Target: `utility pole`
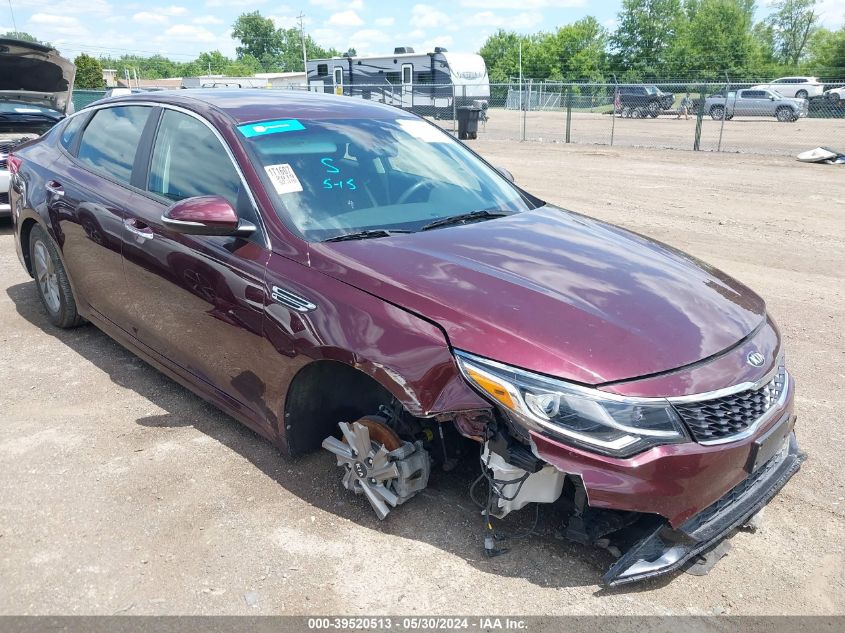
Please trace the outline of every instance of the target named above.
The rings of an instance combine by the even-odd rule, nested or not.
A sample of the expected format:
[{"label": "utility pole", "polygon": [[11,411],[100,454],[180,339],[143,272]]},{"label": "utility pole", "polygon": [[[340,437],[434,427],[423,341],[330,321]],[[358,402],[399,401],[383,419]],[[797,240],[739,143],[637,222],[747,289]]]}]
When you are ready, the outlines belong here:
[{"label": "utility pole", "polygon": [[14,11],[11,0],[8,1],[11,15],[11,18],[13,25],[14,30],[17,35],[18,31],[15,18]]},{"label": "utility pole", "polygon": [[307,73],[307,57],[306,44],[304,32],[304,24],[303,20],[305,16],[302,12],[297,16],[299,21],[302,48],[303,66],[304,71]]}]

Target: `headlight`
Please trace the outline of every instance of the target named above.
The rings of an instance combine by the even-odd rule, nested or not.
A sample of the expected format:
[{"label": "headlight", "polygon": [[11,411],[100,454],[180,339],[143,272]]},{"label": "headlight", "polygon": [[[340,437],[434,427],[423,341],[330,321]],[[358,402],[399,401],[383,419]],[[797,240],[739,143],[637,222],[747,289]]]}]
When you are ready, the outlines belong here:
[{"label": "headlight", "polygon": [[627,457],[653,446],[689,441],[680,419],[667,400],[656,398],[628,398],[568,383],[465,353],[456,351],[457,362],[463,374],[470,383],[505,409],[513,421],[533,430],[557,437],[568,443],[596,452],[617,457]]}]

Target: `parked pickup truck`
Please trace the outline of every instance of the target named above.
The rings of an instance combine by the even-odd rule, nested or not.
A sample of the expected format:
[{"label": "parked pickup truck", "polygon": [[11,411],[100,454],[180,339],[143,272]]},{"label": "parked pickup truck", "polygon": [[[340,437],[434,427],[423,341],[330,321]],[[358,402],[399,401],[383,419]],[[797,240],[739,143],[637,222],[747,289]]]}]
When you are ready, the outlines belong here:
[{"label": "parked pickup truck", "polygon": [[705,110],[714,120],[731,119],[735,116],[775,116],[779,122],[793,122],[802,117],[806,117],[808,112],[808,103],[807,99],[788,98],[770,90],[754,89],[741,90],[728,92],[727,99],[721,94],[712,95],[705,100]]},{"label": "parked pickup truck", "polygon": [[619,86],[618,91],[619,96],[618,107],[622,116],[636,118],[644,118],[648,116],[655,118],[664,111],[672,109],[674,105],[675,97],[673,93],[665,93],[655,86],[641,85]]}]

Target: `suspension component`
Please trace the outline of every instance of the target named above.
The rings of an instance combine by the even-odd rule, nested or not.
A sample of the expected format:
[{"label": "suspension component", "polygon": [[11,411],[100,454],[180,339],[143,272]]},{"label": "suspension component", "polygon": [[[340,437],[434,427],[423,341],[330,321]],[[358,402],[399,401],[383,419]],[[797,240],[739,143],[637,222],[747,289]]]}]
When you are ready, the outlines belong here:
[{"label": "suspension component", "polygon": [[322,444],[323,448],[334,454],[338,465],[344,472],[342,482],[345,488],[359,495],[365,495],[381,521],[387,516],[391,508],[400,505],[426,487],[430,471],[430,457],[420,442],[413,443],[401,441],[392,429],[375,417],[367,417],[350,424],[340,421],[339,426],[343,437],[342,441],[333,436],[327,437]]}]

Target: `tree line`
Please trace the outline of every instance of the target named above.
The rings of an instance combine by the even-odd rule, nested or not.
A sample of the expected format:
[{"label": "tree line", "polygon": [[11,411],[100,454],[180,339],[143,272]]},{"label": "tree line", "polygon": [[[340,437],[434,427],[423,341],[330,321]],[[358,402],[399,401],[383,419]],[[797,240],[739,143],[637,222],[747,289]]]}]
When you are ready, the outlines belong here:
[{"label": "tree line", "polygon": [[831,80],[845,78],[845,27],[835,31],[820,27],[816,0],[779,0],[773,3],[770,16],[755,22],[755,0],[624,0],[613,30],[607,29],[590,16],[551,31],[527,35],[501,30],[489,37],[479,51],[485,60],[491,82],[504,82],[519,76],[521,47],[523,76],[538,79],[577,81],[632,81],[719,80],[728,75],[734,78],[770,78],[806,71]]},{"label": "tree line", "polygon": [[[321,48],[308,33],[302,37],[299,28],[276,28],[272,20],[263,16],[257,11],[240,14],[232,26],[232,37],[239,42],[233,59],[216,50],[200,53],[196,59],[186,62],[174,61],[162,55],[147,56],[130,54],[115,56],[106,55],[97,57],[83,53],[74,59],[77,69],[75,87],[83,89],[99,89],[104,87],[102,72],[103,68],[116,69],[118,79],[137,76],[144,79],[158,79],[206,75],[241,76],[250,76],[260,72],[291,72],[304,71],[303,56],[303,41],[308,58],[324,58],[341,55],[335,48]],[[39,42],[34,36],[23,32],[7,32],[4,37]]]},{"label": "tree line", "polygon": [[[523,77],[575,81],[629,81],[720,80],[727,74],[735,78],[768,78],[796,73],[805,69],[828,80],[845,79],[845,27],[835,31],[820,27],[816,0],[775,0],[769,17],[755,22],[756,0],[624,0],[614,29],[607,29],[591,15],[553,31],[524,35],[502,29],[489,37],[479,51],[486,63],[491,83],[506,82],[520,74],[520,47]],[[102,68],[116,69],[118,78],[128,76],[152,79],[205,75],[250,76],[258,72],[304,71],[301,32],[295,28],[277,28],[272,20],[255,11],[241,14],[233,24],[232,36],[239,44],[233,59],[216,50],[202,53],[193,61],[179,62],[160,55],[130,55],[93,57],[84,53],[76,57],[78,88],[103,88]],[[322,48],[306,33],[304,41],[308,59],[335,57],[341,53],[333,48]],[[4,36],[39,41],[30,34],[12,31]]]}]

